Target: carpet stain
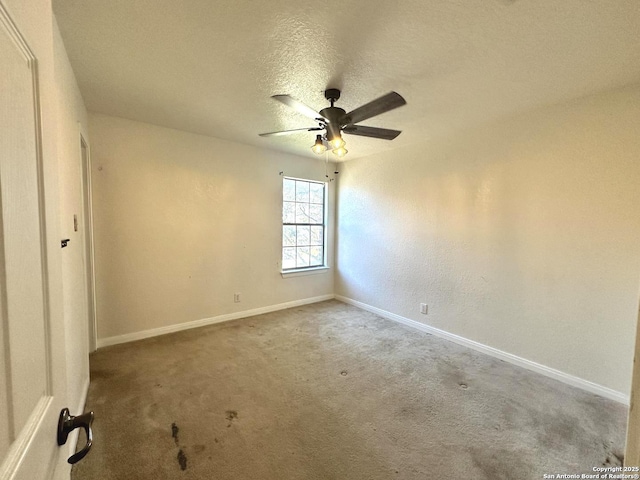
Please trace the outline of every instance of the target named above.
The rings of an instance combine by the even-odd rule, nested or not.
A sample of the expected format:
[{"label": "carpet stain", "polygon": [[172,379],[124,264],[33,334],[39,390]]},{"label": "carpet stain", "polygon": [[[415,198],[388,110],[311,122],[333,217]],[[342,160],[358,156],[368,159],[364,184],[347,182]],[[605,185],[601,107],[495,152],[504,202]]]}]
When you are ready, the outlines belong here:
[{"label": "carpet stain", "polygon": [[[517,452],[505,449],[487,449],[472,447],[469,451],[473,463],[476,469],[473,478],[477,480],[512,480],[512,466],[509,461]],[[517,478],[534,478],[531,466],[526,458],[521,458],[521,470]]]},{"label": "carpet stain", "polygon": [[186,470],[187,466],[187,457],[182,449],[180,449],[177,455],[177,459],[180,466],[181,470]]},{"label": "carpet stain", "polygon": [[602,463],[602,466],[622,466],[624,462],[624,455],[621,453],[616,451],[612,451],[610,452],[609,452],[606,458],[605,462]]},{"label": "carpet stain", "polygon": [[230,422],[227,426],[227,428],[231,427],[232,424],[234,420],[238,419],[238,412],[234,410],[228,410],[227,409],[225,418]]},{"label": "carpet stain", "polygon": [[175,422],[171,425],[172,436],[174,440],[176,445],[178,445],[179,440],[178,436],[179,430],[179,428]]},{"label": "carpet stain", "polygon": [[193,447],[196,454],[199,454],[203,452],[206,448],[206,446],[202,444],[198,444]]}]

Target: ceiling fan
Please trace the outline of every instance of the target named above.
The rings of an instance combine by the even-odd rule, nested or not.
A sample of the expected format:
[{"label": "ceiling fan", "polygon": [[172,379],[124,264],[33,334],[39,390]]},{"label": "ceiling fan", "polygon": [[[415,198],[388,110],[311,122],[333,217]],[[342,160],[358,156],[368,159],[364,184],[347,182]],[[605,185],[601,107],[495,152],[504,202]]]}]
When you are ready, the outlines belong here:
[{"label": "ceiling fan", "polygon": [[316,154],[323,154],[329,145],[334,153],[341,158],[345,156],[347,152],[341,133],[370,137],[387,140],[394,140],[402,131],[389,129],[359,125],[357,123],[407,104],[405,99],[396,92],[391,92],[355,109],[348,113],[343,109],[333,105],[340,97],[340,89],[326,89],[325,98],[330,101],[331,106],[316,112],[311,108],[288,95],[275,95],[270,97],[292,108],[299,113],[317,121],[319,126],[259,134],[264,137],[286,135],[306,131],[325,131],[325,133],[316,135],[316,142],[311,148]]}]

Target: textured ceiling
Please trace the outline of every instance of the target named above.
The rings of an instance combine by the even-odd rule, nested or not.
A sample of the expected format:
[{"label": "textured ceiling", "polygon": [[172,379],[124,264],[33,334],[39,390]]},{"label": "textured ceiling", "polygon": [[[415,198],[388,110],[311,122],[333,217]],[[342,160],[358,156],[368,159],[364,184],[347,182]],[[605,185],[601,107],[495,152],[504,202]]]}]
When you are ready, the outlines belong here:
[{"label": "textured ceiling", "polygon": [[88,110],[312,157],[313,131],[285,137],[261,138],[258,133],[313,126],[313,122],[268,97],[275,94],[289,94],[317,110],[329,106],[322,93],[328,86],[342,89],[342,97],[336,105],[349,111],[394,89],[406,98],[408,105],[361,123],[367,125],[404,130],[393,142],[346,135],[348,159],[420,141],[512,113],[640,81],[640,1],[634,0],[409,0],[394,2],[379,0],[305,2],[298,0],[240,0],[232,1],[192,0],[54,0],[54,10]]}]

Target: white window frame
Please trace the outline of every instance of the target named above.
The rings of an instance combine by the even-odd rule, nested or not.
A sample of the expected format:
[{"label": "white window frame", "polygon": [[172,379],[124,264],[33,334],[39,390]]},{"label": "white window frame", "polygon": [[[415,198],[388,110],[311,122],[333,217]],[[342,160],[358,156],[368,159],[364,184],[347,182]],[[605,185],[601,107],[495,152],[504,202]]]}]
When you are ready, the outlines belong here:
[{"label": "white window frame", "polygon": [[[281,240],[280,257],[280,264],[281,268],[280,272],[283,278],[326,273],[329,268],[328,263],[328,213],[329,183],[322,181],[306,178],[283,176],[281,191],[281,229],[280,236]],[[300,267],[285,269],[282,267],[283,263],[283,256],[284,242],[283,227],[286,225],[297,225],[284,222],[284,180],[301,181],[311,183],[322,184],[324,188],[323,211],[323,262],[320,266]]]}]

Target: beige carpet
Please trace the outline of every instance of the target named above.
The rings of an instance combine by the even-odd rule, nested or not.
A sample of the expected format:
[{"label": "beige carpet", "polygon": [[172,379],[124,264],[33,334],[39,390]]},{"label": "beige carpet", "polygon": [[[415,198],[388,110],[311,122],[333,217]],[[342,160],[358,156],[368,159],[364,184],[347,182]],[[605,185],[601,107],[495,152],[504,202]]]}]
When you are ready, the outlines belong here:
[{"label": "beige carpet", "polygon": [[103,349],[91,356],[91,384],[86,408],[95,411],[93,451],[73,469],[73,480],[146,479],[292,480],[297,479],[461,479],[468,480],[539,479],[546,473],[589,473],[594,466],[621,464],[627,410],[623,406],[446,341],[399,325],[335,300]]}]

